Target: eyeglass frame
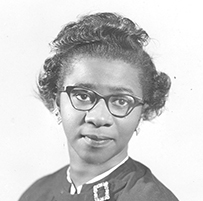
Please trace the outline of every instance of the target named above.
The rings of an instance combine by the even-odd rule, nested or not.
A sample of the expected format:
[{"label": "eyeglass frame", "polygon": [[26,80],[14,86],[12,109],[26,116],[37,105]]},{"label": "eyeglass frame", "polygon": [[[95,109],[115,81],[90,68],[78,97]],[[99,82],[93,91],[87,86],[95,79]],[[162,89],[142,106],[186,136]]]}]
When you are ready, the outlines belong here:
[{"label": "eyeglass frame", "polygon": [[[119,118],[123,118],[129,115],[135,107],[137,107],[141,105],[144,105],[145,103],[143,99],[139,97],[130,95],[131,94],[113,94],[105,96],[103,96],[97,92],[91,89],[85,87],[75,86],[63,86],[59,91],[59,93],[64,92],[66,92],[70,100],[71,104],[73,107],[75,109],[79,111],[89,111],[95,107],[100,100],[101,99],[103,99],[105,102],[107,108],[110,113],[114,116]],[[92,107],[89,109],[80,109],[75,106],[70,95],[71,91],[75,88],[83,89],[85,90],[93,92],[95,96],[95,100],[96,100]],[[134,106],[129,107],[125,115],[119,115],[113,114],[109,108],[108,102],[110,98],[110,97],[114,96],[118,96],[116,95],[126,95],[132,97],[136,104],[132,105]]]}]

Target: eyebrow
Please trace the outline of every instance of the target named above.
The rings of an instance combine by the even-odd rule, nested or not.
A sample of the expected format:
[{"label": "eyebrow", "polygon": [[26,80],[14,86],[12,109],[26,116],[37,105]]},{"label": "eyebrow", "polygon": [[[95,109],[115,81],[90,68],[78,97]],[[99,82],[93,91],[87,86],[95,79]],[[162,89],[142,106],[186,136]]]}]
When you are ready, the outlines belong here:
[{"label": "eyebrow", "polygon": [[77,83],[73,85],[75,86],[82,87],[94,90],[96,90],[96,86],[92,84],[88,83]]},{"label": "eyebrow", "polygon": [[[124,93],[128,93],[132,95],[135,95],[132,89],[128,88],[129,87],[117,86],[112,86],[108,87],[109,91],[116,93],[115,92],[119,93],[117,92]],[[96,88],[96,85],[88,83],[76,83],[75,86],[77,86],[87,88],[92,90],[96,90],[97,86]]]},{"label": "eyebrow", "polygon": [[125,92],[132,94],[130,95],[134,95],[134,93],[132,89],[125,87],[119,86],[115,86],[117,87],[111,87],[110,88],[109,87],[110,91],[114,92],[127,93]]}]

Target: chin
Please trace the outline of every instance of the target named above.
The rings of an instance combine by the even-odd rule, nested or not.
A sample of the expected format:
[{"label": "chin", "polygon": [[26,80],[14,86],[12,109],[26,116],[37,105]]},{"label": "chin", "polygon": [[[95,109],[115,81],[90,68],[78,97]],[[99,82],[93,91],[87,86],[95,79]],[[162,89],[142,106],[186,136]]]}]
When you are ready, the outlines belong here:
[{"label": "chin", "polygon": [[104,154],[100,153],[102,154],[96,155],[95,154],[91,156],[89,155],[85,157],[83,157],[83,159],[86,163],[94,165],[99,165],[107,163],[113,156],[106,156],[106,154],[104,158]]}]

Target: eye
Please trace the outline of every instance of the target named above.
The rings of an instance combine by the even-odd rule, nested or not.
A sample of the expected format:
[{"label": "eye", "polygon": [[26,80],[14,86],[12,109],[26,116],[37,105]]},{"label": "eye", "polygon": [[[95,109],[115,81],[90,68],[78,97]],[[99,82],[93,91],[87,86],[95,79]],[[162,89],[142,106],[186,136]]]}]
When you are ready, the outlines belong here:
[{"label": "eye", "polygon": [[75,97],[79,100],[84,101],[90,101],[91,100],[89,94],[87,93],[81,92],[76,94],[75,93]]},{"label": "eye", "polygon": [[120,97],[118,96],[114,97],[111,99],[111,104],[117,107],[127,107],[132,103],[132,99],[131,101],[128,97],[122,96]]},{"label": "eye", "polygon": [[82,102],[87,102],[85,103],[89,102],[87,103],[92,102],[94,101],[94,98],[90,92],[85,90],[75,90],[70,94],[72,94],[72,98],[76,98],[78,100]]},{"label": "eye", "polygon": [[125,100],[123,99],[119,99],[114,102],[114,103],[118,105],[123,106],[127,105],[129,103]]}]

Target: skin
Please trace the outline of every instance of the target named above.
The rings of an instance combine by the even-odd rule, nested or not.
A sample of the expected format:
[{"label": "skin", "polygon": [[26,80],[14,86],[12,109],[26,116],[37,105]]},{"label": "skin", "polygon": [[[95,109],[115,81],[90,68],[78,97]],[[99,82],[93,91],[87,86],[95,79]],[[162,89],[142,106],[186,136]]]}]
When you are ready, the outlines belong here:
[{"label": "skin", "polygon": [[[128,143],[137,127],[141,118],[142,112],[142,106],[137,107],[127,116],[123,118],[114,117],[108,110],[104,101],[102,98],[93,109],[89,111],[79,111],[73,108],[66,93],[61,93],[60,98],[60,109],[64,131],[67,137],[70,161],[70,176],[76,186],[81,185],[98,175],[118,164],[128,155]],[[72,72],[65,77],[63,86],[67,86],[80,85],[87,86],[104,96],[106,95],[118,93],[125,93],[142,98],[142,89],[139,80],[139,69],[121,60],[109,60],[102,58],[94,58],[85,56],[81,58],[76,59],[72,65]],[[101,143],[94,142],[95,135],[99,139]]]}]

